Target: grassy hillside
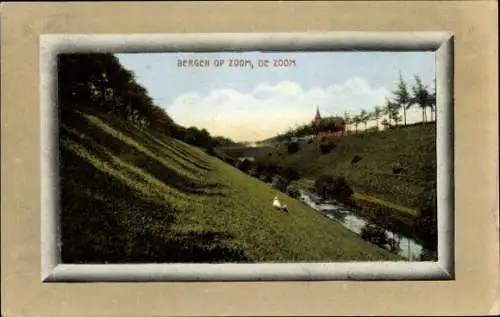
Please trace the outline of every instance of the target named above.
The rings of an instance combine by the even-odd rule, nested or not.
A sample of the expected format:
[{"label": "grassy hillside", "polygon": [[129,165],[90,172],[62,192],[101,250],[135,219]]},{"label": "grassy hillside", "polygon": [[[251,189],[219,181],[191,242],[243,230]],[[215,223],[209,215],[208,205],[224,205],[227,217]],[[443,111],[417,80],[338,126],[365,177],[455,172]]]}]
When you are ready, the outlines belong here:
[{"label": "grassy hillside", "polygon": [[[306,179],[315,180],[320,174],[331,174],[345,177],[352,188],[358,193],[356,198],[374,200],[383,200],[409,208],[419,208],[423,196],[429,187],[429,183],[434,181],[436,176],[435,129],[435,123],[429,123],[424,126],[417,125],[364,134],[346,136],[339,138],[333,142],[333,147],[329,153],[323,154],[318,150],[319,143],[314,142],[310,143],[306,141],[300,142],[300,150],[293,154],[287,154],[285,145],[281,144],[276,148],[269,147],[257,149],[249,149],[248,152],[256,156],[258,160],[296,167]],[[399,169],[399,173],[395,173],[395,169]]]},{"label": "grassy hillside", "polygon": [[[394,255],[367,242],[298,201],[285,196],[264,183],[254,179],[216,158],[208,155],[199,149],[159,133],[138,128],[129,122],[122,121],[110,116],[84,110],[66,114],[60,125],[61,204],[62,258],[65,263],[162,262],[215,262],[238,261],[246,262],[299,261],[359,261],[400,259]],[[278,212],[271,207],[272,199],[277,194],[289,207],[289,213]]]}]

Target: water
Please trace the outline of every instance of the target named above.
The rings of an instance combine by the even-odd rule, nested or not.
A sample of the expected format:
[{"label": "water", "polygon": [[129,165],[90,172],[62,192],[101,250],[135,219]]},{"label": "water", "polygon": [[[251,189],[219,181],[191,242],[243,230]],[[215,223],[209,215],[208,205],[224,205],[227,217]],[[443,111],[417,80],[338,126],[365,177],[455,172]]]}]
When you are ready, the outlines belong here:
[{"label": "water", "polygon": [[[330,219],[339,223],[349,230],[359,235],[366,224],[371,222],[367,219],[362,218],[355,215],[344,207],[337,203],[323,200],[314,194],[303,191],[301,191],[301,200],[310,207],[326,216]],[[396,239],[398,247],[398,254],[410,261],[418,261],[424,249],[423,247],[412,239],[392,232],[386,229],[385,231],[389,239]]]}]

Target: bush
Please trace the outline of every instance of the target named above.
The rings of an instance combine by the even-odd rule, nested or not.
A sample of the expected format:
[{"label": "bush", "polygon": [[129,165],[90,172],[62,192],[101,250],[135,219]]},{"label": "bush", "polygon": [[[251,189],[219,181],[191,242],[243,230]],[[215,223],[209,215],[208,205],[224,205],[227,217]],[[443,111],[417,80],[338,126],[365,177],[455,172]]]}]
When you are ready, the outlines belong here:
[{"label": "bush", "polygon": [[257,169],[257,168],[254,167],[252,168],[248,171],[248,175],[252,176],[253,177],[259,177],[259,173]]},{"label": "bush", "polygon": [[384,229],[376,225],[372,224],[367,224],[362,228],[361,233],[361,237],[362,239],[370,242],[379,246],[384,247],[389,241],[388,237]]},{"label": "bush", "polygon": [[434,181],[427,184],[422,198],[422,202],[420,208],[420,215],[416,222],[416,228],[418,233],[423,239],[424,247],[432,251],[437,250],[437,211],[436,184]]},{"label": "bush", "polygon": [[300,146],[299,146],[298,142],[289,142],[291,143],[287,143],[287,152],[288,154],[292,154],[296,153],[300,150]]},{"label": "bush", "polygon": [[340,201],[344,202],[349,201],[353,193],[353,191],[348,185],[344,177],[334,177],[330,175],[321,175],[316,179],[315,184],[315,189],[318,195],[324,198],[334,198]]},{"label": "bush", "polygon": [[437,255],[435,251],[428,250],[424,249],[420,255],[419,261],[437,261]]},{"label": "bush", "polygon": [[336,144],[333,142],[328,142],[321,144],[319,148],[321,153],[324,154],[326,154],[330,152],[336,147]]},{"label": "bush", "polygon": [[268,165],[267,164],[266,171],[268,175],[269,173],[272,177],[273,175],[278,173],[279,169],[277,165],[273,163],[272,163]]},{"label": "bush", "polygon": [[209,155],[213,156],[217,156],[216,155],[214,148],[211,146],[209,146],[207,147],[205,152]]},{"label": "bush", "polygon": [[272,185],[274,188],[283,192],[285,192],[287,187],[288,186],[290,182],[286,179],[281,176],[277,175],[275,175],[272,180]]},{"label": "bush", "polygon": [[260,174],[259,179],[267,183],[271,183],[273,178],[272,176],[273,175],[266,172],[262,173],[264,174]]},{"label": "bush", "polygon": [[235,166],[237,162],[237,160],[233,158],[229,157],[225,157],[224,160],[227,163],[233,166]]},{"label": "bush", "polygon": [[239,169],[244,172],[248,172],[249,170],[253,165],[252,161],[248,159],[244,159],[244,160],[238,162],[236,166]]},{"label": "bush", "polygon": [[293,184],[287,185],[286,192],[290,197],[295,198],[299,198],[300,196],[300,192],[297,186]]},{"label": "bush", "polygon": [[256,161],[255,163],[254,161],[254,166],[255,166],[257,171],[259,175],[266,172],[267,168],[266,164],[262,162]]},{"label": "bush", "polygon": [[291,181],[294,181],[299,179],[300,177],[300,175],[297,169],[293,167],[284,167],[281,172],[281,176]]}]

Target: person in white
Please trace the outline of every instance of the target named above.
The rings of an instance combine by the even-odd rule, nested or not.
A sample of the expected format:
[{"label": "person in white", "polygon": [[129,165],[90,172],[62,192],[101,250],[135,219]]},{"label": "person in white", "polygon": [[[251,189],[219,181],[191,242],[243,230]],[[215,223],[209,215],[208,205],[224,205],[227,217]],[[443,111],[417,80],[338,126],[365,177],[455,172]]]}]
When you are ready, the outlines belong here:
[{"label": "person in white", "polygon": [[275,196],[273,202],[273,207],[274,207],[280,210],[287,211],[288,211],[287,206],[286,204],[281,204],[281,203],[278,198],[279,197]]}]

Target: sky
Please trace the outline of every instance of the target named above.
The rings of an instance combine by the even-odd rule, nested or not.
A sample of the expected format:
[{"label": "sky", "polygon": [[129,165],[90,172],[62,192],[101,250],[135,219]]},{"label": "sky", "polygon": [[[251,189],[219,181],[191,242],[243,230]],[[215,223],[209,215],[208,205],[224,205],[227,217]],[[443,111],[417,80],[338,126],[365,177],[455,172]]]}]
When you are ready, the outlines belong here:
[{"label": "sky", "polygon": [[[376,106],[383,106],[386,100],[398,86],[400,72],[408,85],[414,84],[414,76],[418,75],[427,87],[434,87],[435,69],[434,52],[239,52],[223,52],[219,53],[139,53],[117,54],[122,66],[134,72],[138,82],[147,89],[154,101],[166,110],[173,120],[184,126],[194,126],[207,129],[211,134],[228,137],[235,141],[257,141],[271,137],[292,127],[311,122],[318,106],[322,116],[342,115],[346,112],[352,115],[359,114],[362,109],[370,111]],[[407,122],[421,121],[422,113],[420,108],[408,111]],[[274,67],[274,60],[288,60],[288,66]],[[234,59],[245,60],[244,67],[235,67]],[[189,60],[203,60],[205,64],[189,64]],[[269,61],[268,67],[258,67],[264,65],[262,61]],[[177,64],[184,61],[184,66]],[[367,126],[374,126],[374,121]]]}]

